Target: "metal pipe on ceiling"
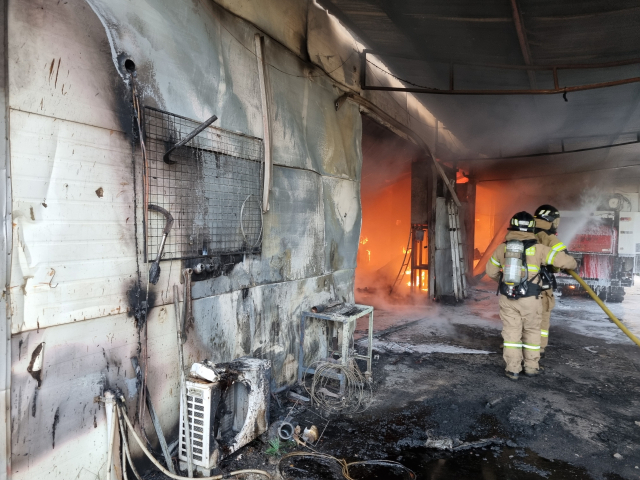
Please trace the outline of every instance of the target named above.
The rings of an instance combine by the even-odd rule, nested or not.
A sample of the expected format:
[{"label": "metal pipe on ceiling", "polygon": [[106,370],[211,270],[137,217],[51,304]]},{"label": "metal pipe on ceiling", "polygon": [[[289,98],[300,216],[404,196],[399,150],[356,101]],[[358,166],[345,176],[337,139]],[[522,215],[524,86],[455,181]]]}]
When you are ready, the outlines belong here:
[{"label": "metal pipe on ceiling", "polygon": [[531,70],[548,70],[552,72],[554,77],[554,89],[466,89],[456,90],[451,86],[454,82],[454,66],[466,64],[450,63],[449,76],[449,89],[440,89],[416,85],[405,79],[401,78],[366,59],[366,54],[374,54],[371,50],[366,49],[362,51],[363,65],[370,64],[387,74],[398,80],[413,85],[408,87],[395,87],[367,85],[366,76],[366,68],[361,68],[361,90],[391,91],[447,95],[541,95],[560,94],[604,88],[640,82],[640,77],[634,77],[617,80],[581,85],[560,87],[558,80],[558,70],[573,69],[601,69],[636,64],[640,64],[640,59],[633,59],[602,64],[587,65],[583,64],[569,65],[551,65],[537,66],[533,65],[517,66],[483,65],[472,65],[479,67]]},{"label": "metal pipe on ceiling", "polygon": [[[555,69],[563,70],[578,69],[601,69],[640,64],[640,58],[629,59],[598,63],[586,64],[582,63],[568,64],[548,64],[522,65],[500,64],[469,62],[446,62],[447,64],[451,63],[455,66],[466,66],[484,68],[515,70],[543,70],[552,71]],[[372,55],[383,56],[389,58],[393,57],[404,60],[409,60],[427,62],[424,58],[413,57],[409,56],[389,55],[384,54],[371,49],[366,49],[362,51]]]},{"label": "metal pipe on ceiling", "polygon": [[625,142],[614,144],[603,145],[570,150],[563,150],[559,152],[546,152],[517,155],[498,157],[485,157],[469,158],[458,160],[460,162],[496,161],[531,158],[538,157],[552,156],[584,152],[623,146],[638,144],[640,143],[640,139],[637,133],[637,139],[633,141]]},{"label": "metal pipe on ceiling", "polygon": [[412,93],[441,94],[439,95],[543,95],[560,94],[597,89],[623,85],[640,82],[640,77],[634,77],[625,79],[575,86],[550,89],[518,89],[476,90],[472,89],[456,90],[446,90],[433,88],[415,87],[394,87],[374,86],[362,85],[362,90],[392,91]]}]

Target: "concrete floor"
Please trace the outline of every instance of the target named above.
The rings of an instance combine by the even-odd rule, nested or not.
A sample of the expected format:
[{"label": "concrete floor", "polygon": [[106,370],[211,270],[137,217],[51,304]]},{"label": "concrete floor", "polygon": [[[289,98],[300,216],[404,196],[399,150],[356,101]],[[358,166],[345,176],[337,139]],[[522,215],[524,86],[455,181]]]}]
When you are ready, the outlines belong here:
[{"label": "concrete floor", "polygon": [[[640,350],[606,316],[592,299],[576,297],[560,298],[552,317],[550,345],[541,364],[547,369],[541,378],[522,378],[515,383],[502,376],[504,366],[501,356],[500,322],[494,283],[485,280],[472,289],[470,297],[464,304],[456,306],[447,305],[398,307],[382,303],[376,311],[376,350],[380,356],[378,361],[377,392],[368,418],[383,418],[392,423],[409,412],[421,428],[403,443],[416,446],[430,436],[457,439],[461,442],[476,439],[484,432],[510,441],[544,459],[560,461],[584,470],[576,476],[570,476],[556,463],[545,470],[549,475],[529,476],[523,478],[640,478]],[[640,336],[640,277],[636,287],[629,288],[624,303],[608,306],[636,335]],[[357,300],[361,303],[375,303],[374,296],[364,294]],[[478,476],[477,478],[522,478],[497,473],[495,477]],[[357,333],[362,334],[365,326],[358,325]],[[493,425],[488,431],[485,423]]]},{"label": "concrete floor", "polygon": [[[640,350],[610,322],[595,303],[585,298],[560,298],[552,319],[550,346],[542,363],[546,369],[544,376],[513,381],[505,378],[495,284],[485,281],[471,290],[470,298],[460,305],[401,305],[385,302],[374,294],[359,292],[357,302],[375,305],[374,401],[364,413],[348,415],[323,415],[330,421],[316,451],[349,461],[382,459],[398,461],[412,469],[420,480],[482,479],[487,480],[586,479],[640,479]],[[338,463],[325,463],[313,458],[296,458],[283,461],[283,479],[343,479]],[[275,474],[278,459],[265,455],[266,445],[257,439],[221,464],[223,472],[244,468],[263,468]],[[635,333],[640,335],[640,280],[637,288],[629,289],[625,302],[609,306]],[[354,478],[391,480],[409,478],[404,471],[372,466],[368,471],[352,471]],[[283,419],[293,406],[282,392],[271,405],[271,421]],[[452,448],[444,451],[426,446],[437,439]],[[364,340],[365,321],[357,325],[358,345]],[[309,420],[317,423],[317,412],[308,411]]]}]

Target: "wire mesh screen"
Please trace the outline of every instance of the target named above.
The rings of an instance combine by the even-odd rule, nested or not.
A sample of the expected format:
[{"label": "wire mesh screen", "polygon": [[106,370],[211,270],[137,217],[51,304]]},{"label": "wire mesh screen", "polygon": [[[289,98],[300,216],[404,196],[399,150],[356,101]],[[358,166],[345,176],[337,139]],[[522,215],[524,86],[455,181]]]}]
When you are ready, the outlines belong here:
[{"label": "wire mesh screen", "polygon": [[[146,196],[148,204],[155,204],[169,211],[176,220],[166,240],[162,259],[181,259],[239,253],[259,253],[261,249],[262,221],[260,198],[262,166],[264,151],[263,140],[209,126],[183,146],[173,151],[168,158],[175,163],[166,163],[163,159],[166,152],[198,127],[199,122],[150,107],[144,107],[144,122],[147,157],[146,174]],[[147,260],[155,260],[162,238],[166,219],[158,212],[148,211],[146,226]]]}]

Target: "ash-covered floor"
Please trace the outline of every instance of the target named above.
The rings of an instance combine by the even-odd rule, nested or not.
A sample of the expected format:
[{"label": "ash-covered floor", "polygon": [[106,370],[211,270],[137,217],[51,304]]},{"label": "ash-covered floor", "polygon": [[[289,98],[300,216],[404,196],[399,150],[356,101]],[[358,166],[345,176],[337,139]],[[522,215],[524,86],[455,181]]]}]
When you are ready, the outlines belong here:
[{"label": "ash-covered floor", "polygon": [[[317,451],[350,461],[385,459],[399,461],[416,472],[418,479],[608,479],[640,479],[640,350],[611,322],[594,302],[586,298],[561,298],[553,314],[549,348],[542,364],[546,369],[544,376],[510,381],[503,374],[498,306],[493,283],[483,282],[472,289],[470,298],[462,305],[408,306],[375,303],[375,295],[360,294],[359,302],[376,305],[375,318],[374,402],[366,412],[353,415],[331,415]],[[338,464],[311,458],[295,458],[282,461],[283,479],[343,479]],[[267,446],[258,439],[222,464],[223,471],[254,467],[274,471],[278,458],[264,454]],[[624,303],[609,305],[624,323],[640,336],[640,287],[629,289]],[[404,471],[383,466],[350,468],[353,479],[410,479]],[[284,418],[292,406],[281,393],[279,403],[272,401],[272,421]],[[301,412],[300,417],[323,426],[314,412]],[[363,322],[355,332],[362,337],[367,325]],[[445,446],[447,450],[427,448],[426,444]]]}]

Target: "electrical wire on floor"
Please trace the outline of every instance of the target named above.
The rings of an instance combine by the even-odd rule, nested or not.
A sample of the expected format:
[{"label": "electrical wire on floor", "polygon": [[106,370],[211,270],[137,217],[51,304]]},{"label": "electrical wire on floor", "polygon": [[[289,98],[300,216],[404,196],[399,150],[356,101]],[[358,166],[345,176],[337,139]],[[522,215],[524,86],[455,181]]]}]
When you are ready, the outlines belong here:
[{"label": "electrical wire on floor", "polygon": [[[357,366],[355,359],[350,359],[347,365],[323,361],[318,361],[310,365],[306,370],[315,369],[310,386],[304,385],[312,401],[312,404],[330,412],[339,412],[358,413],[367,409],[371,404],[373,394],[368,382]],[[340,392],[335,387],[336,375],[344,375],[344,391]]]},{"label": "electrical wire on floor", "polygon": [[[140,448],[154,465],[166,476],[173,479],[180,480],[188,477],[173,474],[162,466],[162,465],[145,446],[133,427],[124,409],[123,404],[124,400],[122,396],[116,404],[118,414],[116,421],[118,422],[122,438],[123,454],[123,471],[124,479],[128,480],[124,458],[126,456],[127,461],[135,475],[137,480],[142,480],[135,468],[131,458],[130,448],[127,439],[127,433],[130,433]],[[245,469],[230,472],[226,474],[222,474],[206,477],[199,477],[200,480],[222,480],[222,479],[241,475],[254,474],[260,475],[270,480],[272,477],[266,471],[254,469]]]},{"label": "electrical wire on floor", "polygon": [[314,452],[292,452],[282,457],[279,461],[277,467],[278,472],[282,478],[285,478],[281,469],[281,462],[286,459],[296,457],[308,457],[319,458],[335,462],[339,464],[341,468],[341,472],[345,480],[356,480],[349,474],[349,468],[354,466],[373,465],[386,466],[396,468],[401,468],[407,471],[412,479],[416,479],[416,474],[410,469],[401,463],[389,460],[368,460],[353,462],[350,463],[345,460],[326,454]]}]

